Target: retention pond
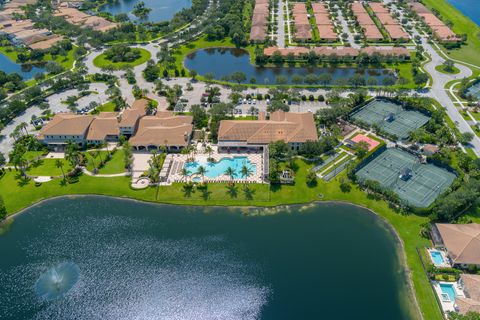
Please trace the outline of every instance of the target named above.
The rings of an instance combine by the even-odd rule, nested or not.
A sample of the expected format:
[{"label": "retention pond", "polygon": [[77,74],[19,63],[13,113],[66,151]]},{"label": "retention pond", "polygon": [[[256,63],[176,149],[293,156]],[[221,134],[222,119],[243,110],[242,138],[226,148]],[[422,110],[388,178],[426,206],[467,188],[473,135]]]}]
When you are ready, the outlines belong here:
[{"label": "retention pond", "polygon": [[15,218],[0,236],[0,319],[184,319],[276,320],[289,319],[350,319],[389,320],[412,319],[406,276],[400,260],[395,236],[382,220],[364,209],[344,204],[322,204],[271,209],[246,209],[157,205],[102,197],[71,197],[51,200],[33,207]]}]

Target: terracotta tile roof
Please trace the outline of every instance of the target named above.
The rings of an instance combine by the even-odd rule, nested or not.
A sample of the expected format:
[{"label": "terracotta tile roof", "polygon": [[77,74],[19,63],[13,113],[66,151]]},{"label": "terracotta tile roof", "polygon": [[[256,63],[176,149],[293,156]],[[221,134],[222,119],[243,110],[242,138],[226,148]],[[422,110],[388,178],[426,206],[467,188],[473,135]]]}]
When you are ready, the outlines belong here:
[{"label": "terracotta tile roof", "polygon": [[161,113],[154,116],[146,116],[140,119],[138,128],[136,134],[129,139],[132,146],[186,146],[189,142],[189,138],[193,130],[192,122],[193,118],[192,116],[175,116],[171,113]]},{"label": "terracotta tile roof", "polygon": [[401,26],[397,25],[384,25],[385,29],[388,33],[392,39],[396,40],[397,39],[409,39],[409,37],[408,33],[405,32]]},{"label": "terracotta tile roof", "polygon": [[469,312],[473,312],[480,313],[480,302],[476,300],[470,299],[471,298],[456,297],[455,300],[455,304],[456,304],[460,314],[466,314]]},{"label": "terracotta tile roof", "polygon": [[336,40],[337,38],[337,34],[335,31],[333,26],[331,25],[317,25],[317,28],[319,32],[320,39],[332,40]]},{"label": "terracotta tile roof", "polygon": [[410,55],[410,51],[407,49],[403,47],[366,47],[362,49],[361,48],[361,52],[370,55],[377,54],[385,56],[389,55],[394,56],[405,56],[405,57]]},{"label": "terracotta tile roof", "polygon": [[436,226],[442,238],[442,240],[447,250],[450,257],[455,264],[475,264],[480,265],[480,224],[445,224],[437,223]]},{"label": "terracotta tile roof", "polygon": [[368,4],[375,14],[382,13],[387,13],[389,12],[387,8],[381,3],[377,2],[369,2]]},{"label": "terracotta tile roof", "polygon": [[359,2],[354,2],[353,4],[352,2],[351,8],[354,14],[361,13],[367,13],[365,9],[361,3]]},{"label": "terracotta tile roof", "polygon": [[365,38],[366,36],[367,40],[379,40],[383,39],[383,36],[379,30],[376,25],[362,25],[362,29],[363,27],[365,34]]},{"label": "terracotta tile roof", "polygon": [[79,115],[68,113],[60,113],[55,115],[53,119],[44,126],[40,131],[40,136],[51,135],[77,135],[81,136],[85,134],[90,125],[94,118],[93,116],[89,115]]},{"label": "terracotta tile roof", "polygon": [[305,3],[298,3],[298,2],[293,4],[293,7],[292,11],[294,15],[299,14],[307,14],[307,9]]},{"label": "terracotta tile roof", "polygon": [[311,4],[314,15],[315,14],[319,13],[323,13],[328,14],[328,10],[327,9],[323,3],[313,3]]},{"label": "terracotta tile roof", "polygon": [[53,36],[48,39],[43,41],[40,41],[32,44],[31,43],[29,47],[32,49],[47,49],[53,46],[64,39],[63,36]]},{"label": "terracotta tile roof", "polygon": [[225,120],[221,121],[218,136],[218,141],[234,141],[245,142],[249,144],[266,144],[277,141],[282,140],[288,143],[301,143],[307,141],[313,141],[318,140],[317,130],[312,113],[296,113],[277,111],[270,114],[270,120],[253,120],[249,121],[231,120]]},{"label": "terracotta tile roof", "polygon": [[392,17],[389,13],[380,13],[376,14],[376,16],[383,25],[384,25],[388,24],[399,25],[398,21]]},{"label": "terracotta tile roof", "polygon": [[464,288],[469,298],[479,301],[480,301],[480,275],[468,274],[461,274],[460,277],[464,285]]},{"label": "terracotta tile roof", "polygon": [[268,14],[262,13],[254,13],[252,17],[252,26],[262,26],[262,27],[266,25]]},{"label": "terracotta tile roof", "polygon": [[356,19],[361,26],[370,25],[375,25],[374,21],[373,21],[368,13],[358,13],[360,14],[356,14]]},{"label": "terracotta tile roof", "polygon": [[423,13],[430,13],[430,10],[423,5],[422,3],[416,2],[413,2],[409,3],[409,5],[413,11],[414,11],[418,14]]},{"label": "terracotta tile roof", "polygon": [[333,25],[332,21],[330,19],[329,15],[324,13],[318,13],[314,15],[316,22],[317,25]]},{"label": "terracotta tile roof", "polygon": [[250,40],[257,41],[261,41],[265,40],[266,36],[266,31],[265,27],[261,26],[252,26],[250,33]]},{"label": "terracotta tile roof", "polygon": [[355,57],[359,55],[359,53],[365,53],[369,55],[376,54],[384,55],[401,56],[409,56],[410,52],[406,48],[400,47],[366,47],[360,50],[349,47],[329,47],[324,46],[311,49],[304,47],[293,47],[287,48],[269,47],[264,49],[264,54],[267,56],[271,56],[274,52],[278,51],[282,56],[286,56],[290,53],[292,53],[296,56],[304,54],[308,54],[310,51],[314,51],[318,55],[323,55],[327,56],[331,55],[344,56],[350,56]]},{"label": "terracotta tile roof", "polygon": [[303,40],[312,38],[311,26],[309,24],[307,25],[296,25],[296,29],[295,36],[296,39],[301,39]]},{"label": "terracotta tile roof", "polygon": [[134,127],[140,117],[144,116],[146,113],[145,109],[148,104],[148,100],[144,99],[140,99],[135,101],[134,102],[130,108],[125,109],[121,115],[120,127]]},{"label": "terracotta tile roof", "polygon": [[87,140],[105,140],[107,136],[120,136],[118,117],[118,113],[104,112],[106,113],[100,113],[98,117],[93,120],[89,128],[87,136]]}]

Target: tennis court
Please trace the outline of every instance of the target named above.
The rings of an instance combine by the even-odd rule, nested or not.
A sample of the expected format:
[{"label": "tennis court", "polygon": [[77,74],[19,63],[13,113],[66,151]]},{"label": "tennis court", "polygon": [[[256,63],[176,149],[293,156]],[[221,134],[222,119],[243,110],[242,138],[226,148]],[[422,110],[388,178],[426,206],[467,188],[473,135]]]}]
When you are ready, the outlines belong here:
[{"label": "tennis court", "polygon": [[440,195],[446,191],[456,178],[455,174],[432,164],[423,164],[419,162],[418,157],[405,151],[399,149],[391,148],[384,151],[355,173],[360,181],[369,180],[378,181],[382,187],[393,191],[403,200],[413,206],[424,208],[430,206],[435,200]]},{"label": "tennis court", "polygon": [[467,89],[466,95],[468,96],[470,95],[476,98],[476,99],[480,99],[480,82],[478,82],[476,83]]},{"label": "tennis court", "polygon": [[429,121],[430,117],[427,116],[417,111],[405,110],[401,105],[385,100],[374,100],[350,115],[352,119],[369,125],[370,126],[376,125],[383,131],[402,140],[406,140],[411,132],[416,130],[424,125]]}]

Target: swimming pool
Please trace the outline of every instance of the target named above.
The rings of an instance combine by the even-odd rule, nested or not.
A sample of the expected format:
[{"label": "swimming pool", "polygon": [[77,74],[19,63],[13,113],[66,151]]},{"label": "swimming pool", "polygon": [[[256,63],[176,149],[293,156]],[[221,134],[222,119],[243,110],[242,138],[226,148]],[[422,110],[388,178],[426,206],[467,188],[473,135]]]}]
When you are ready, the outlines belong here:
[{"label": "swimming pool", "polygon": [[217,162],[198,162],[200,161],[189,162],[184,165],[184,167],[187,171],[189,175],[195,174],[200,166],[205,167],[206,171],[205,176],[209,178],[216,178],[222,175],[224,175],[226,170],[230,167],[235,171],[234,178],[238,179],[241,178],[246,178],[241,175],[241,171],[244,165],[248,168],[253,175],[256,171],[256,165],[251,162],[247,157],[234,157],[232,158],[223,158]]},{"label": "swimming pool", "polygon": [[453,284],[444,283],[440,283],[439,285],[442,292],[442,296],[443,298],[445,293],[448,296],[449,300],[453,302],[455,301],[456,293]]},{"label": "swimming pool", "polygon": [[445,261],[440,251],[432,250],[430,250],[429,253],[433,262],[436,266],[440,265],[444,265],[445,263]]}]

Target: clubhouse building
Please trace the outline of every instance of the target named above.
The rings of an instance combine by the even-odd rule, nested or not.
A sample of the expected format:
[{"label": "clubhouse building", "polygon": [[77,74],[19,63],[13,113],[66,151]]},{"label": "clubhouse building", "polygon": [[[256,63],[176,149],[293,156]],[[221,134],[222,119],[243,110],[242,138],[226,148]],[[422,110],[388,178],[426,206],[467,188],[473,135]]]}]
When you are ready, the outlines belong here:
[{"label": "clubhouse building", "polygon": [[142,99],[136,101],[132,106],[120,113],[114,112],[103,112],[98,115],[81,115],[69,113],[59,113],[41,129],[36,138],[50,148],[56,150],[63,150],[66,144],[73,142],[80,146],[110,142],[117,142],[122,135],[130,139],[131,145],[138,150],[158,149],[164,147],[172,151],[178,151],[188,145],[193,131],[192,116],[177,116],[171,111],[159,111],[152,115],[146,115],[145,109],[148,104],[148,100]]},{"label": "clubhouse building", "polygon": [[246,150],[257,151],[265,149],[269,143],[275,142],[281,140],[290,145],[293,150],[298,150],[302,144],[308,141],[318,141],[318,135],[313,115],[311,112],[299,113],[276,111],[271,113],[268,120],[264,112],[260,112],[257,120],[225,120],[221,121],[218,134],[218,148],[219,152],[232,150],[239,151]]}]

